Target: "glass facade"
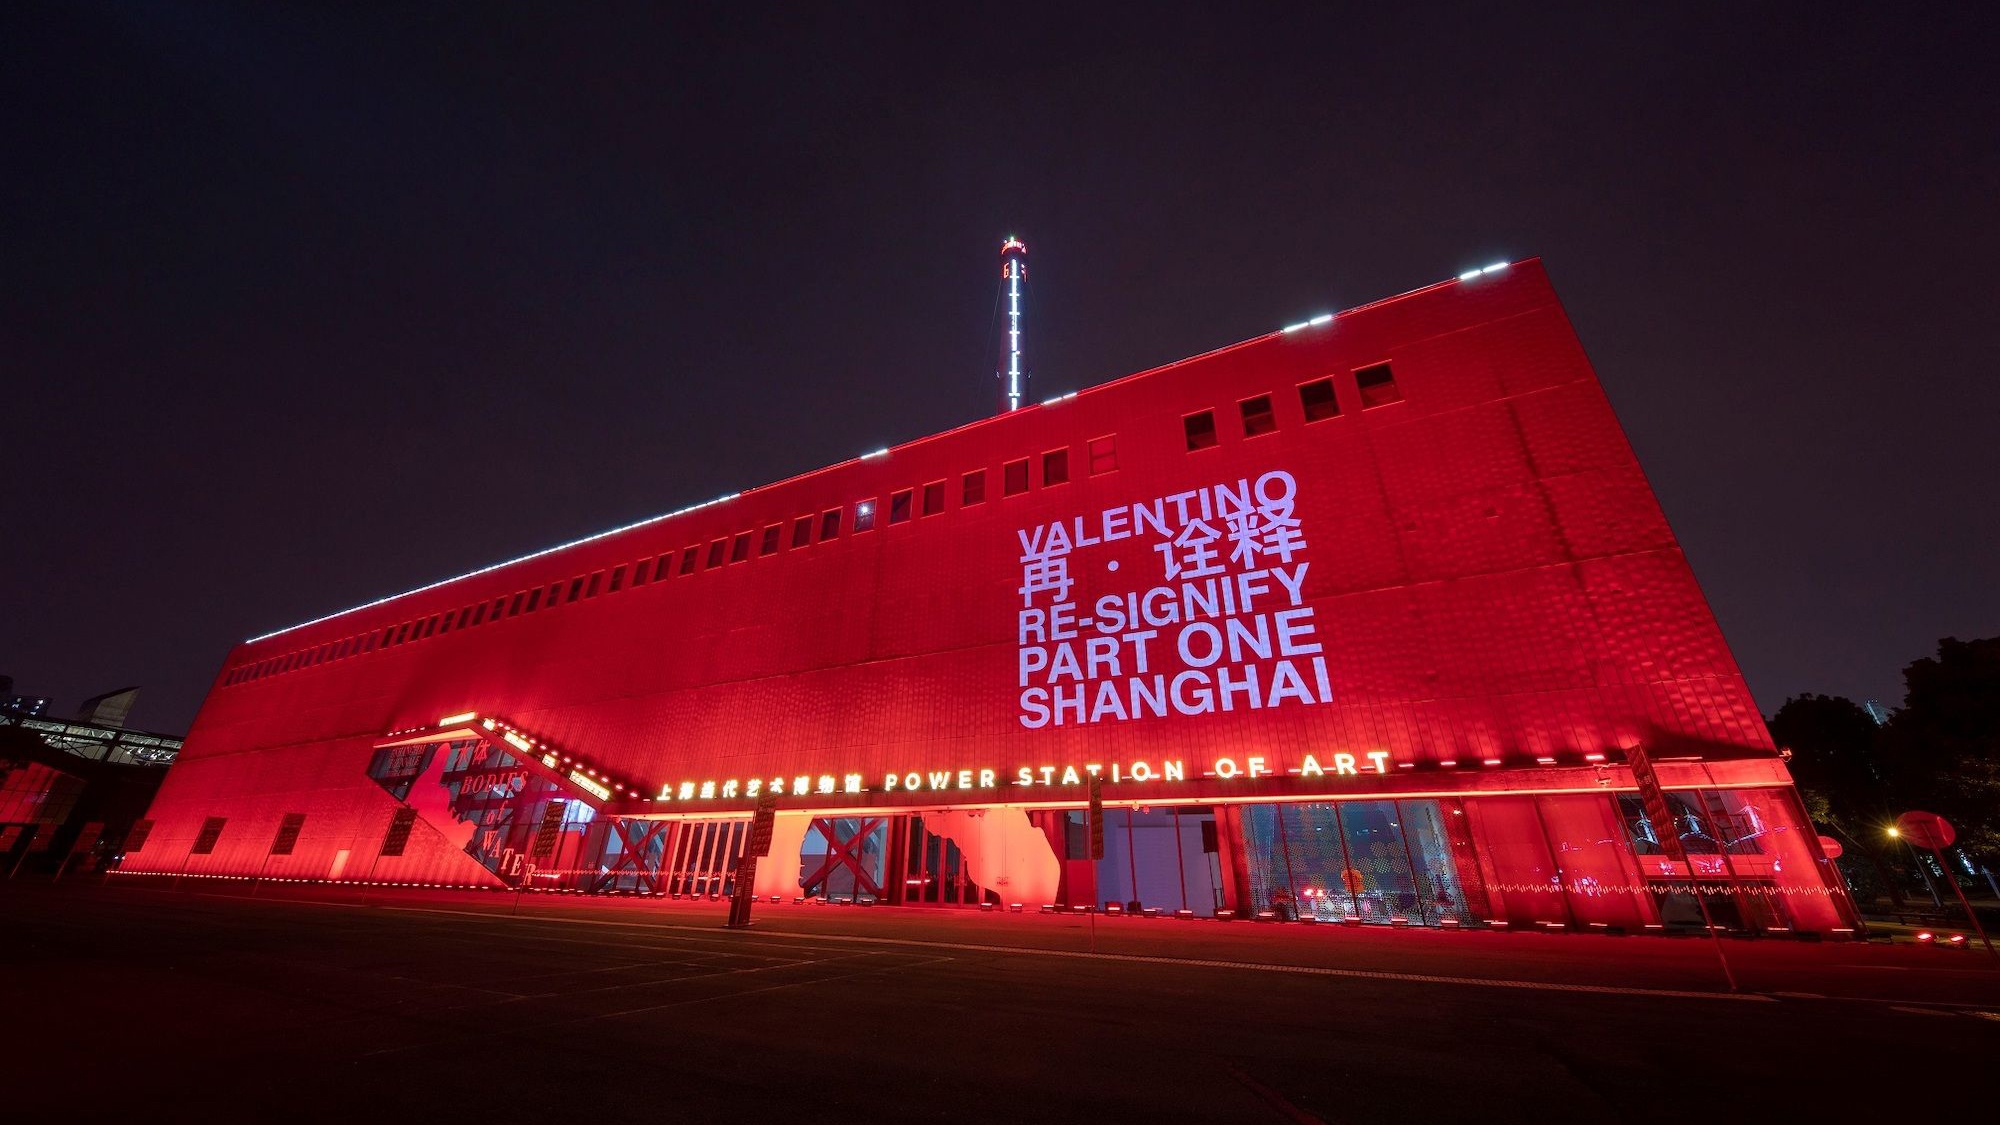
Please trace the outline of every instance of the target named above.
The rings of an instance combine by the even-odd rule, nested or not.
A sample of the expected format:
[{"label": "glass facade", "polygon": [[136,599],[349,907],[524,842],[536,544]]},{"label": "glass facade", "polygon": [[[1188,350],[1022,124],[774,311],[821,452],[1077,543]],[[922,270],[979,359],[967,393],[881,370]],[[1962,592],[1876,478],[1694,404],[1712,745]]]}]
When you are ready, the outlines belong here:
[{"label": "glass facade", "polygon": [[1434,925],[1449,917],[1462,922],[1474,921],[1455,863],[1447,819],[1464,814],[1457,804],[1430,799],[1255,804],[1242,809],[1243,836],[1250,897],[1246,912],[1270,911],[1281,920],[1310,917],[1318,921]]}]

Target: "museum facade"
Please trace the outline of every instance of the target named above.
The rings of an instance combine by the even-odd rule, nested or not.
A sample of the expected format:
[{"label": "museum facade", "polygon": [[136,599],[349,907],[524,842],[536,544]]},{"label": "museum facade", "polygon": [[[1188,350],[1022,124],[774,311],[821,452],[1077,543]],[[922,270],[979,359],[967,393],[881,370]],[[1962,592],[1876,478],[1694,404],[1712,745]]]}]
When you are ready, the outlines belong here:
[{"label": "museum facade", "polygon": [[[1853,915],[1706,601],[1538,260],[1489,269],[306,623],[241,644],[229,655],[148,817],[125,847],[123,872],[701,896],[728,892],[758,802],[776,803],[772,850],[755,875],[758,894],[891,904],[1121,906],[1381,925],[1669,929],[1700,924],[1696,894],[1722,926],[1756,932],[1851,933]],[[1105,807],[1102,859],[1091,859],[1083,810],[1094,777]],[[1644,754],[1666,803],[1642,801],[1631,762]]]}]

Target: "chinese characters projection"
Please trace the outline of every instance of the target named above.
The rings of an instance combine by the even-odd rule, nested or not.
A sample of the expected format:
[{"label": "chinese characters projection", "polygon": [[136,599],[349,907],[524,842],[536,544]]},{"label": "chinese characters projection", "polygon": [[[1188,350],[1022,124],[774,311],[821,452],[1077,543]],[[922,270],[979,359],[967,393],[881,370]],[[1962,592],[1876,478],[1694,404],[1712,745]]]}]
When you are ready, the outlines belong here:
[{"label": "chinese characters projection", "polygon": [[[1297,481],[1282,470],[1077,517],[1019,531],[1021,576],[1017,647],[1018,721],[1029,729],[1332,702],[1332,692],[1311,606],[1305,605],[1308,539],[1296,511]],[[1145,572],[1124,576],[1103,545],[1129,539],[1151,542]],[[1095,567],[1126,588],[1080,603],[1076,591]]]}]

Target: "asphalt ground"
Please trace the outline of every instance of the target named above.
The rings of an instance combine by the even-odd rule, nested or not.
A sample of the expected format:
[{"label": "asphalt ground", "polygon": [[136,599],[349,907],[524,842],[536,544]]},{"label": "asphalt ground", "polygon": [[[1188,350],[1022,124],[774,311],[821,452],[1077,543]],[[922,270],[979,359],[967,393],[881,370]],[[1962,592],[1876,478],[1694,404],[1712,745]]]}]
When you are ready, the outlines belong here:
[{"label": "asphalt ground", "polygon": [[1725,942],[1744,992],[1727,992],[1710,941],[1585,935],[1349,931],[1292,926],[850,907],[760,906],[752,930],[721,930],[724,904],[390,890],[360,891],[125,880],[0,884],[0,1062],[8,1120],[405,1121],[1097,1121],[1338,1122],[1406,1116],[1425,1121],[1689,1120],[1949,1109],[1954,1088],[1977,1092],[2000,1053],[2000,970],[1981,952],[1857,944]]}]

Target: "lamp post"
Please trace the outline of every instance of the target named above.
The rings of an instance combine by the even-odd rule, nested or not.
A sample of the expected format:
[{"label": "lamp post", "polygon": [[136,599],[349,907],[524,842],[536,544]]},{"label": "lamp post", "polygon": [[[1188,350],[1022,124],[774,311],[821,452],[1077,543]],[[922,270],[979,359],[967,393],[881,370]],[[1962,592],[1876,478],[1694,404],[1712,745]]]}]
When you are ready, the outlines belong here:
[{"label": "lamp post", "polygon": [[1899,828],[1892,826],[1887,829],[1887,834],[1893,839],[1902,840],[1909,848],[1914,862],[1930,896],[1933,900],[1935,909],[1943,910],[1943,903],[1934,881],[1915,845],[1904,839]]}]

